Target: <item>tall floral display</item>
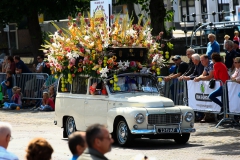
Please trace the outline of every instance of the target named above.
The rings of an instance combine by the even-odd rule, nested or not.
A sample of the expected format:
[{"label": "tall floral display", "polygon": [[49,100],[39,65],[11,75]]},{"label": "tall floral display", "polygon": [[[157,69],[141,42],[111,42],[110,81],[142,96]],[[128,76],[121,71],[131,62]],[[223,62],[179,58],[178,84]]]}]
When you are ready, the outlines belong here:
[{"label": "tall floral display", "polygon": [[[44,46],[44,53],[46,53],[48,57],[48,63],[50,66],[53,73],[58,76],[61,74],[65,77],[68,83],[72,83],[72,77],[82,74],[82,75],[86,75],[105,78],[120,71],[128,71],[151,72],[157,75],[160,75],[160,67],[163,66],[163,58],[160,44],[156,40],[151,34],[150,21],[141,26],[141,17],[138,24],[132,24],[132,20],[128,18],[128,15],[122,18],[112,16],[110,17],[113,22],[111,26],[108,26],[104,18],[96,19],[89,16],[85,19],[80,13],[75,21],[69,16],[68,29],[62,29],[54,24],[57,30],[54,34],[50,35],[50,41]],[[123,50],[116,53],[119,49],[127,49],[126,52]],[[135,58],[137,54],[143,59]],[[163,33],[161,33],[158,38],[161,38]],[[137,49],[141,49],[138,53]]]}]

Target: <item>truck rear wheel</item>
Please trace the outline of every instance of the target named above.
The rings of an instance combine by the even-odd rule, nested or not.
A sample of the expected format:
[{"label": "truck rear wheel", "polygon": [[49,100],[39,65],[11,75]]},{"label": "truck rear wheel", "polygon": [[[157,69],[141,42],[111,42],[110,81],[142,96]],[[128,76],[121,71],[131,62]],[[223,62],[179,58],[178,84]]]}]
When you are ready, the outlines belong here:
[{"label": "truck rear wheel", "polygon": [[75,122],[73,117],[67,117],[66,122],[65,120],[64,130],[65,134],[67,137],[71,134],[76,131],[76,129]]}]

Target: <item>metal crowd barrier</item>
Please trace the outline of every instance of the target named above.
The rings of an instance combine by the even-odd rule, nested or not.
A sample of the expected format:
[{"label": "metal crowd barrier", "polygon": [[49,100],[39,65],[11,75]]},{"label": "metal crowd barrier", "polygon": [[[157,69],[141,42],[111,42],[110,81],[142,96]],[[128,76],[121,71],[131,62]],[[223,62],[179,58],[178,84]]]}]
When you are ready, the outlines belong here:
[{"label": "metal crowd barrier", "polygon": [[[179,81],[175,79],[172,80],[167,82],[164,81],[164,76],[158,76],[158,78],[162,78],[162,82],[161,80],[158,85],[159,87],[161,97],[162,96],[169,98],[173,100],[175,105],[188,105],[188,94],[187,81]],[[225,82],[227,83],[221,87],[223,87],[223,95],[221,96],[221,100],[223,104],[223,113],[222,111],[223,117],[216,126],[217,127],[223,123],[225,122],[229,122],[233,124],[233,123],[237,124],[235,120],[233,118],[229,118],[229,115],[240,115],[240,105],[239,106],[239,111],[237,112],[231,112],[231,105],[229,105],[229,101],[230,103],[232,96],[230,99],[228,92],[229,92],[228,87],[228,83],[232,82],[234,82],[229,80],[229,81]],[[206,113],[220,114],[220,112],[215,111],[203,110],[193,109],[194,111]],[[236,94],[238,97],[239,99],[240,97],[240,89],[239,90]],[[240,103],[234,103],[239,105]],[[240,88],[240,85],[239,83],[238,86]],[[175,93],[170,93],[173,91]],[[218,82],[222,83],[221,81]]]},{"label": "metal crowd barrier", "polygon": [[44,73],[23,73],[21,74],[16,74],[15,76],[16,86],[20,87],[23,95],[22,99],[41,99],[42,97],[42,89],[43,85],[48,78],[49,77],[48,74]]},{"label": "metal crowd barrier", "polygon": [[158,78],[162,78],[162,81],[158,83],[160,84],[159,85],[160,95],[171,99],[173,100],[175,105],[182,105],[186,104],[184,102],[184,83],[187,83],[184,81],[180,81],[177,79],[173,79],[167,82],[164,81],[165,76],[158,76]]},{"label": "metal crowd barrier", "polygon": [[[229,115],[240,115],[240,102],[239,104],[237,100],[240,98],[240,84],[237,83],[233,81],[229,80],[228,80],[224,86],[223,84],[223,97],[222,95],[224,110],[224,116],[216,126],[216,128],[220,125],[225,122],[229,122],[233,125],[234,124],[240,125],[240,124],[237,123],[234,118],[230,118]],[[236,105],[239,110],[237,111],[231,111],[233,107],[233,105]],[[228,84],[230,83],[233,83],[237,86],[235,86],[230,89]],[[232,104],[230,106],[230,102],[235,98],[236,98]],[[234,95],[228,93],[230,92],[234,92]],[[236,89],[237,92],[234,91],[233,88]]]},{"label": "metal crowd barrier", "polygon": [[[42,99],[43,85],[48,86],[49,86],[53,84],[55,80],[53,76],[49,76],[48,74],[44,73],[21,73],[23,74],[18,74],[12,75],[13,79],[13,86],[17,86],[21,88],[21,91],[23,95],[22,99]],[[6,73],[0,73],[0,83],[2,83],[5,79],[6,81]],[[3,95],[7,95],[6,91],[2,86],[2,91]]]}]

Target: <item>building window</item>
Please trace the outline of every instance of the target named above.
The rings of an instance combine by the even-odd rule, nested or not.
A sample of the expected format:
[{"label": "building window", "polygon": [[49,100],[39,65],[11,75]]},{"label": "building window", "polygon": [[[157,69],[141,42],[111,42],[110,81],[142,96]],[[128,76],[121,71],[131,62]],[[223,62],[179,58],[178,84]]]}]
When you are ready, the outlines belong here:
[{"label": "building window", "polygon": [[239,4],[239,1],[237,0],[233,0],[233,10],[236,10],[236,6],[240,5]]},{"label": "building window", "polygon": [[[195,19],[191,16],[193,12],[194,14],[195,12],[195,0],[181,0],[180,2],[181,8],[181,12],[182,14],[180,15],[184,15],[184,14],[188,16],[186,18],[185,21],[189,22],[193,22],[194,20]],[[182,17],[182,21],[184,21],[184,17],[183,19]]]}]

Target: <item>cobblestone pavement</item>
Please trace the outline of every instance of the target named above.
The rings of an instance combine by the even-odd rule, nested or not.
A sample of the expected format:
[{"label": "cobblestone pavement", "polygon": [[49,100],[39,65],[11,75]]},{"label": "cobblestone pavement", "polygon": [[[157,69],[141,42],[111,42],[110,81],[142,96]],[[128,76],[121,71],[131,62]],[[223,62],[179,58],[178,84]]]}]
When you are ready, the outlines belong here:
[{"label": "cobblestone pavement", "polygon": [[[235,160],[240,159],[240,127],[234,128],[231,126],[226,125],[215,128],[215,124],[211,123],[202,124],[196,123],[195,127],[198,131],[191,136],[188,144],[184,145],[176,145],[173,140],[156,140],[140,139],[136,140],[134,145],[130,148],[122,148],[116,145],[114,145],[111,152],[105,155],[110,159],[115,160],[127,160],[139,154],[143,154],[161,160],[195,160],[203,158],[218,160]],[[33,113],[30,111],[24,110],[4,111],[0,110],[0,121],[10,122],[13,127],[13,140],[10,142],[8,150],[16,154],[21,160],[24,159],[25,154],[25,150],[29,141],[35,137],[44,137],[50,142],[54,149],[54,153],[52,157],[53,160],[65,160],[70,159],[71,155],[67,145],[67,139],[62,139],[62,129],[53,124],[54,116],[54,112],[41,112]]]}]

